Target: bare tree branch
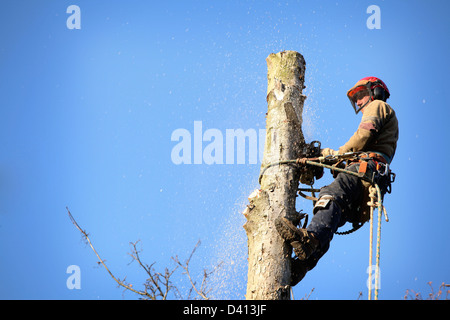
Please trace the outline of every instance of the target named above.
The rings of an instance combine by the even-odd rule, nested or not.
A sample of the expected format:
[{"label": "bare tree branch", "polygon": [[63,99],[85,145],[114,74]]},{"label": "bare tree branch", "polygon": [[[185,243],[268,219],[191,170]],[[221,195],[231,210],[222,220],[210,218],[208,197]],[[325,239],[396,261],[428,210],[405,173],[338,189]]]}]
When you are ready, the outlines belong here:
[{"label": "bare tree branch", "polygon": [[164,274],[155,271],[153,267],[154,263],[150,265],[143,263],[139,254],[142,251],[137,249],[137,245],[139,241],[133,242],[135,243],[130,243],[132,247],[132,253],[128,254],[133,258],[133,261],[137,261],[140,266],[144,269],[148,276],[144,285],[146,290],[150,290],[152,297],[160,297],[164,300],[166,300],[168,295],[171,290],[177,293],[177,288],[171,284],[170,278],[177,269],[179,267],[177,266],[170,271],[166,266]]},{"label": "bare tree branch", "polygon": [[[208,295],[211,289],[207,290],[207,281],[208,277],[216,271],[223,263],[223,261],[218,264],[213,270],[209,271],[205,269],[203,271],[203,276],[200,288],[197,288],[196,283],[193,279],[190,273],[189,268],[189,264],[192,257],[196,250],[200,246],[201,242],[200,239],[195,246],[189,257],[183,265],[179,260],[177,256],[171,258],[181,267],[185,270],[184,274],[186,274],[190,282],[191,286],[191,291],[193,290],[202,298],[209,301]],[[190,293],[189,296],[190,298]]]},{"label": "bare tree branch", "polygon": [[[450,284],[446,284],[445,282],[440,285],[438,292],[435,292],[431,282],[426,283],[430,286],[431,291],[428,295],[427,301],[428,300],[438,300],[443,299],[447,300],[450,293],[450,290],[446,289],[450,287]],[[422,293],[417,293],[413,290],[409,289],[405,292],[404,300],[412,299],[410,300],[424,300],[424,299],[421,294]],[[445,299],[444,296],[444,292],[445,294]]]},{"label": "bare tree branch", "polygon": [[153,297],[146,292],[140,291],[134,289],[131,284],[124,283],[126,278],[123,280],[121,280],[114,276],[112,272],[110,270],[105,263],[105,260],[102,259],[92,243],[87,232],[80,227],[72,215],[68,207],[66,207],[69,216],[71,221],[81,233],[84,239],[89,245],[96,255],[99,261],[98,263],[102,265],[112,278],[116,281],[118,285],[124,287],[124,288],[142,296],[145,296],[149,298]]},{"label": "bare tree branch", "polygon": [[201,244],[200,239],[195,246],[188,259],[186,260],[185,264],[183,264],[179,261],[178,256],[173,257],[172,259],[180,266],[185,270],[184,274],[186,274],[189,280],[192,287],[199,296],[206,300],[210,299],[204,294],[203,290],[203,286],[202,286],[199,291],[196,287],[196,283],[193,280],[190,274],[189,269],[189,264],[192,257],[198,247]]},{"label": "bare tree branch", "polygon": [[126,283],[126,277],[122,280],[116,277],[110,270],[95,248],[92,243],[87,232],[81,228],[67,207],[66,207],[70,220],[81,233],[83,238],[93,251],[97,257],[99,266],[101,264],[118,285],[139,295],[144,299],[148,299],[155,300],[159,299],[166,300],[171,291],[177,297],[182,297],[177,287],[173,285],[170,279],[180,265],[182,267],[190,282],[191,286],[189,293],[189,299],[193,290],[203,299],[208,300],[207,294],[210,292],[207,289],[207,278],[221,266],[222,262],[211,271],[203,270],[203,277],[200,288],[196,288],[196,282],[193,281],[189,269],[189,264],[196,250],[201,243],[199,239],[189,257],[183,265],[176,256],[171,258],[176,264],[174,268],[170,269],[166,267],[163,273],[157,272],[153,267],[155,263],[149,265],[143,262],[140,255],[141,251],[138,247],[139,240],[135,242],[130,242],[131,248],[131,253],[129,253],[132,259],[131,263],[135,260],[148,276],[144,284],[144,291],[134,289],[132,284]]}]

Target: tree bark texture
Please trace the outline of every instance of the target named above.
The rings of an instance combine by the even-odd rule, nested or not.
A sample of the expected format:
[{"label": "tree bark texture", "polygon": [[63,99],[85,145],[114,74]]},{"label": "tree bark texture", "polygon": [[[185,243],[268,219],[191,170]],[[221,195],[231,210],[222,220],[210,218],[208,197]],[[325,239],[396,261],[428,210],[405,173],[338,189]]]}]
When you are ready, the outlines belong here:
[{"label": "tree bark texture", "polygon": [[[244,226],[248,239],[248,275],[246,299],[251,300],[290,300],[291,253],[292,249],[279,235],[275,227],[274,222],[277,217],[283,217],[294,218],[296,213],[295,205],[299,174],[293,165],[285,164],[271,167],[265,171],[261,181],[261,189],[254,191],[249,197],[249,204],[244,212],[247,220]],[[266,136],[262,168],[270,163],[299,158],[305,142],[302,131],[302,114],[305,97],[302,93],[304,86],[305,61],[302,55],[294,51],[284,51],[276,54],[270,54],[266,60],[268,68],[268,86],[267,93],[268,111],[266,121]]]}]

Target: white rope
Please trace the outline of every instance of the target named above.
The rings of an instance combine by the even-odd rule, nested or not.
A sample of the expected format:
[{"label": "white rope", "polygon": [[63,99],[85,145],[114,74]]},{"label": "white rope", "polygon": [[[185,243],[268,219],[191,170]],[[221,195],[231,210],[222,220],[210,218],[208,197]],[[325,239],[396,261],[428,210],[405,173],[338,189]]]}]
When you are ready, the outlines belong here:
[{"label": "white rope", "polygon": [[370,200],[368,204],[370,208],[370,235],[369,262],[369,266],[368,297],[369,300],[372,300],[372,284],[373,250],[373,211],[376,206],[378,210],[377,223],[377,235],[376,252],[376,256],[375,285],[375,290],[374,299],[378,300],[380,284],[380,278],[379,274],[380,270],[380,256],[381,234],[381,219],[384,212],[385,217],[385,221],[388,222],[389,220],[386,210],[382,203],[382,197],[381,192],[379,186],[375,184],[375,187],[371,186],[369,190],[369,194]]}]

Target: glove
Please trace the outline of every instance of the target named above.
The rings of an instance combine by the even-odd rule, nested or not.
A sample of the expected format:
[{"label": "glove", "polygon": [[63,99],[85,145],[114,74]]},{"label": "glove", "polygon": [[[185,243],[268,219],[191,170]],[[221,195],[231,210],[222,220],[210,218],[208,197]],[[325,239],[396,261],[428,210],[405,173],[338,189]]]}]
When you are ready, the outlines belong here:
[{"label": "glove", "polygon": [[334,150],[330,148],[325,148],[320,150],[320,154],[325,157],[328,156],[332,155],[336,155],[340,152]]}]

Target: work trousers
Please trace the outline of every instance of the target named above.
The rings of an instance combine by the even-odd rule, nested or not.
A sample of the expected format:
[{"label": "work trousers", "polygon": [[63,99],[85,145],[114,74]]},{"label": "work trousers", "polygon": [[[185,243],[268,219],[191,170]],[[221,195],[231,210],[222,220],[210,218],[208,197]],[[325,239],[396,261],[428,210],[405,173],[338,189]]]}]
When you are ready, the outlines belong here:
[{"label": "work trousers", "polygon": [[[339,173],[331,184],[322,188],[319,195],[319,198],[326,195],[333,197],[324,208],[320,208],[314,215],[307,229],[310,232],[320,241],[320,247],[309,260],[309,269],[313,268],[321,257],[327,252],[334,234],[338,228],[348,222],[352,222],[356,220],[354,208],[360,205],[364,191],[361,179],[350,174],[343,173]],[[371,159],[368,162],[367,172],[374,172],[376,169],[376,165]],[[359,163],[355,163],[348,166],[346,170],[357,172],[359,171]]]}]

